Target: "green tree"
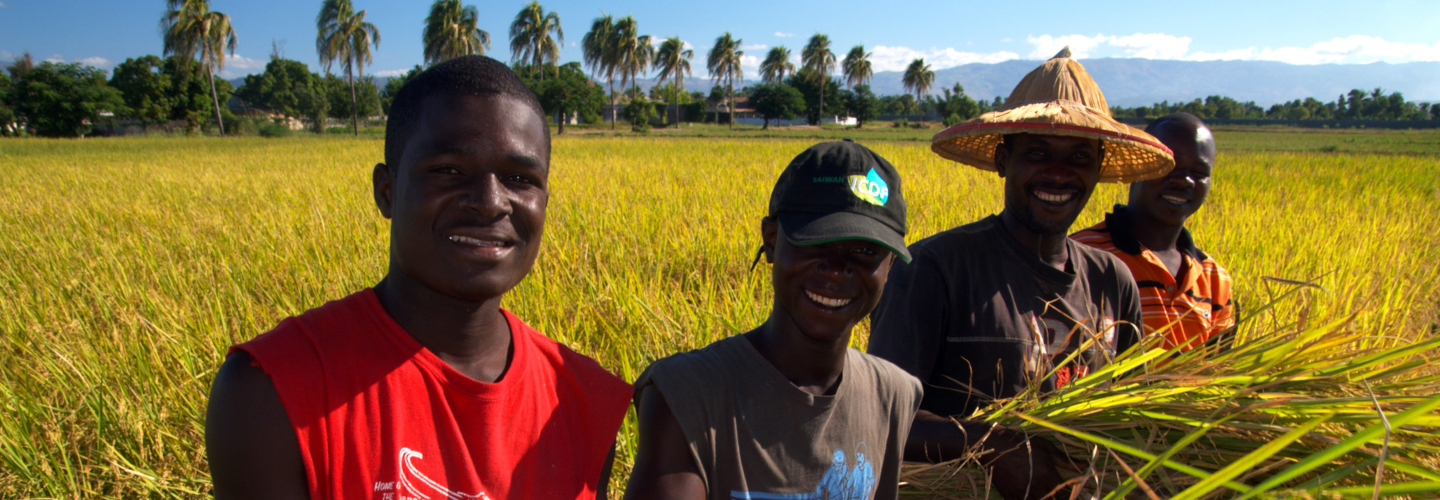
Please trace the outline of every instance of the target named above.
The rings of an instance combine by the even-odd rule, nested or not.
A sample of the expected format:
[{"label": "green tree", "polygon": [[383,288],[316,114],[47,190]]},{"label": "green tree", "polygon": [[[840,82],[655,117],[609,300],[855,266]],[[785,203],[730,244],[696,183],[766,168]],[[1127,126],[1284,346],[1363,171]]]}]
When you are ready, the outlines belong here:
[{"label": "green tree", "polygon": [[872,121],[878,117],[880,106],[880,101],[873,93],[868,84],[858,84],[847,97],[846,108],[849,115],[857,119],[857,128],[862,128],[865,121]]},{"label": "green tree", "polygon": [[797,90],[804,96],[806,105],[805,112],[808,124],[817,125],[823,122],[823,110],[827,107],[833,110],[844,108],[845,103],[840,92],[841,86],[838,79],[832,77],[823,79],[815,77],[809,68],[802,68],[785,82]]},{"label": "green tree", "polygon": [[867,53],[862,45],[858,45],[853,47],[844,59],[841,65],[845,80],[847,85],[854,89],[857,85],[868,84],[873,77],[873,70],[872,65],[868,58],[873,54]]},{"label": "green tree", "polygon": [[[354,11],[350,0],[324,0],[320,11],[316,18],[317,32],[316,47],[320,62],[328,74],[332,64],[339,62],[345,73],[345,80],[349,84],[351,97],[350,112],[357,113],[361,108],[356,92],[356,78],[364,79],[363,66],[372,62],[371,46],[378,48],[380,37],[378,29],[371,23],[365,21],[366,10]],[[358,137],[358,113],[352,114],[354,135]],[[363,97],[370,100],[374,95],[372,82],[370,92]]]},{"label": "green tree", "polygon": [[510,26],[509,32],[511,40],[512,59],[528,68],[530,72],[540,68],[540,80],[544,80],[545,69],[556,69],[560,48],[564,42],[564,37],[560,19],[557,13],[553,11],[547,13],[537,1],[532,0],[516,16]]},{"label": "green tree", "polygon": [[787,73],[792,73],[796,70],[794,64],[790,62],[791,53],[789,49],[783,46],[778,46],[770,49],[760,67],[761,78],[764,83],[779,83],[783,82]]},{"label": "green tree", "polygon": [[120,91],[125,103],[125,111],[116,113],[136,119],[147,125],[165,123],[169,120],[172,108],[170,82],[169,76],[163,73],[164,61],[153,54],[137,58],[130,58],[113,69],[109,85]]},{"label": "green tree", "polygon": [[[328,102],[329,118],[341,119],[362,114],[367,116],[371,116],[379,113],[380,109],[378,90],[373,76],[367,76],[353,83],[333,75],[326,75],[322,80],[321,87]],[[358,96],[357,100],[351,100],[354,96]]]},{"label": "green tree", "polygon": [[402,75],[389,78],[380,92],[380,98],[381,112],[388,116],[390,113],[390,108],[393,101],[402,87],[418,76],[425,69],[421,66],[417,65]]},{"label": "green tree", "polygon": [[615,35],[615,25],[611,16],[602,12],[602,16],[595,18],[592,22],[591,29],[582,38],[581,46],[583,55],[584,65],[590,68],[591,75],[597,77],[604,76],[610,98],[612,131],[617,120],[614,87],[614,78],[618,65],[618,51],[615,44],[618,39]]},{"label": "green tree", "polygon": [[[172,104],[170,120],[184,120],[191,131],[203,130],[208,115],[213,114],[212,100],[228,101],[235,88],[227,81],[223,79],[216,81],[206,69],[183,56],[173,56],[166,59],[162,73],[170,79],[170,100]],[[229,114],[229,110],[223,110],[221,115],[211,116],[217,119],[214,123],[217,131],[220,124],[219,118]]]},{"label": "green tree", "polygon": [[765,83],[749,88],[749,101],[756,111],[762,115],[765,121],[761,129],[768,129],[769,120],[786,120],[793,119],[805,111],[804,97],[797,89],[782,83]]},{"label": "green tree", "polygon": [[680,120],[679,113],[679,95],[684,94],[684,79],[692,73],[690,61],[693,57],[693,49],[685,49],[685,43],[677,36],[672,36],[663,41],[656,53],[654,64],[655,69],[660,70],[656,80],[661,83],[668,79],[674,84],[670,88],[670,95],[666,95],[666,103],[675,103],[675,120],[677,124]]},{"label": "green tree", "polygon": [[490,47],[490,33],[478,28],[478,9],[473,6],[463,6],[460,0],[436,0],[431,6],[422,34],[424,50],[424,60],[428,65],[464,55],[483,55]]},{"label": "green tree", "polygon": [[937,113],[941,116],[949,117],[953,115],[959,120],[973,118],[979,115],[979,105],[965,93],[963,86],[957,82],[950,90],[942,88],[943,98],[936,102]]},{"label": "green tree", "polygon": [[209,9],[208,0],[167,0],[167,8],[160,21],[165,55],[181,55],[186,61],[198,57],[209,83],[219,134],[224,135],[224,126],[219,97],[213,75],[224,68],[224,52],[233,54],[237,45],[237,37],[231,25],[229,16]]},{"label": "green tree", "polygon": [[824,116],[825,90],[826,84],[837,63],[835,54],[830,50],[830,41],[826,35],[817,33],[811,37],[802,51],[802,65],[809,71],[810,77],[814,80],[821,93],[818,101],[820,105],[818,115],[822,121]]},{"label": "green tree", "polygon": [[588,122],[597,121],[605,100],[604,90],[596,83],[587,78],[579,63],[571,62],[560,66],[555,76],[543,81],[522,77],[536,95],[546,113],[557,118],[558,133],[563,135],[568,117],[573,114],[578,114],[581,121]]},{"label": "green tree", "polygon": [[647,132],[650,128],[649,121],[657,116],[653,102],[646,98],[644,94],[637,87],[631,90],[630,94],[634,96],[629,100],[621,114],[622,118],[626,119],[632,126],[632,132]]},{"label": "green tree", "polygon": [[16,133],[15,121],[15,117],[12,106],[13,82],[11,78],[3,73],[0,73],[0,135],[12,135]]},{"label": "green tree", "polygon": [[741,66],[741,59],[745,53],[738,49],[743,41],[732,37],[729,32],[725,32],[716,40],[707,56],[707,69],[717,87],[722,80],[725,84],[725,100],[728,105],[730,120],[730,128],[733,129],[734,104],[733,93],[734,81],[738,79],[743,81],[743,70]]},{"label": "green tree", "polygon": [[105,71],[77,63],[64,64],[44,62],[27,72],[14,88],[12,98],[17,105],[15,111],[24,118],[31,130],[37,135],[47,137],[83,137],[91,132],[93,123],[105,119],[105,113],[125,109],[125,103],[120,91],[107,85]]},{"label": "green tree", "polygon": [[305,116],[300,104],[301,94],[316,87],[319,83],[320,77],[310,71],[304,63],[275,56],[266,65],[264,72],[246,76],[242,85],[236,92],[236,96],[258,105],[269,107],[284,116],[298,118]]},{"label": "green tree", "polygon": [[929,90],[934,80],[934,74],[929,65],[925,63],[923,58],[918,58],[912,61],[903,74],[902,81],[904,88],[908,91],[914,93],[916,101],[922,101],[925,95]]}]

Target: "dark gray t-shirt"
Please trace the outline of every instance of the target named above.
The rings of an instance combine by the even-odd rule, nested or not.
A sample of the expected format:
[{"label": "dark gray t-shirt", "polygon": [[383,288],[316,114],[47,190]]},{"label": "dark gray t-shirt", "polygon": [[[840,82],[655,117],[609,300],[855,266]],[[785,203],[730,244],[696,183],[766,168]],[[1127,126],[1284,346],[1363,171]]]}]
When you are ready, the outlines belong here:
[{"label": "dark gray t-shirt", "polygon": [[[1042,391],[1049,391],[1093,372],[1139,341],[1141,313],[1137,287],[1127,267],[1114,256],[1065,239],[1069,262],[1065,271],[1052,268],[1019,243],[1004,228],[997,215],[934,235],[911,245],[912,263],[895,262],[880,302],[873,313],[868,353],[887,359],[925,382],[927,389],[921,408],[943,416],[968,415],[994,398],[1011,397],[1024,391],[1031,381],[1042,378],[1058,365],[1055,375],[1040,381]],[[1098,336],[1104,340],[1081,352],[1073,364],[1061,363],[1087,339]]]},{"label": "dark gray t-shirt", "polygon": [[793,385],[742,336],[736,335],[713,343],[704,348],[670,356],[652,363],[635,383],[636,403],[646,387],[658,388],[684,433],[711,500],[798,498],[828,500],[896,499],[898,492],[898,476],[906,436],[923,393],[919,381],[888,362],[849,348],[839,386],[831,396],[812,396]]}]

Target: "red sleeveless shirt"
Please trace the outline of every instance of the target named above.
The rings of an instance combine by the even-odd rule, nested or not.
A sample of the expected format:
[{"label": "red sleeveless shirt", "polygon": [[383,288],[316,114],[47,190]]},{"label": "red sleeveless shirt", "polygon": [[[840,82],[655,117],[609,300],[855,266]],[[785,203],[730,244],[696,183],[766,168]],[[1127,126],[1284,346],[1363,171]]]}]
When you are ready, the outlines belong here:
[{"label": "red sleeveless shirt", "polygon": [[230,350],[244,350],[270,376],[297,435],[313,499],[435,500],[594,499],[601,469],[630,401],[631,387],[592,360],[549,339],[502,309],[511,329],[514,354],[506,374],[496,383],[477,382],[450,367],[411,337],[385,312],[372,291],[367,289],[283,321],[275,329]]}]

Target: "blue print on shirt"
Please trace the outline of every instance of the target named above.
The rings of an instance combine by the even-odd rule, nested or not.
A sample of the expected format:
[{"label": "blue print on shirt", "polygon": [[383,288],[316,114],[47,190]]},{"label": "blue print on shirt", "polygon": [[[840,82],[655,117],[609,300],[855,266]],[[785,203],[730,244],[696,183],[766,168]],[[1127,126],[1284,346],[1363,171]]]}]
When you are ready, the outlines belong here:
[{"label": "blue print on shirt", "polygon": [[868,500],[875,484],[874,468],[866,455],[867,447],[863,442],[856,446],[853,463],[843,449],[836,449],[832,456],[832,464],[823,476],[813,493],[795,493],[791,494],[731,491],[732,500]]}]

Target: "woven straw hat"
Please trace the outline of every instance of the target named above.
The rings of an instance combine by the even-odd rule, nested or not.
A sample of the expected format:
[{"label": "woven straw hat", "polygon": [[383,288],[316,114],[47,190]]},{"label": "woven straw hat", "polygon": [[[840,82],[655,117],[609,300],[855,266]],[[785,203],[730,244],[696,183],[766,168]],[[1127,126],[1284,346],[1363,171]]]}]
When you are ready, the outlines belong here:
[{"label": "woven straw hat", "polygon": [[1094,138],[1104,141],[1104,155],[1100,181],[1129,183],[1163,176],[1174,167],[1172,152],[1156,138],[1143,131],[1119,122],[1112,118],[1106,101],[1099,88],[1080,63],[1070,58],[1070,51],[1068,47],[1024,77],[1000,109],[960,123],[939,132],[932,138],[932,150],[942,157],[989,171],[995,171],[994,150],[1005,134],[1026,133]]}]

